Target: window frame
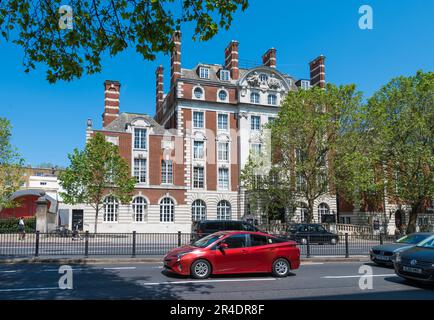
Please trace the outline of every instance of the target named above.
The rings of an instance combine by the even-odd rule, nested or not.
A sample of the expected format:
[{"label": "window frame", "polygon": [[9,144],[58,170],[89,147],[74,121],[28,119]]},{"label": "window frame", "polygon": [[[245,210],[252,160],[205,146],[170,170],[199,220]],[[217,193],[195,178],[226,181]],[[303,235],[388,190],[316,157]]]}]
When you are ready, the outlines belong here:
[{"label": "window frame", "polygon": [[[134,158],[133,160],[134,164],[133,169],[133,175],[136,180],[136,184],[146,184],[148,179],[147,178],[147,159],[145,158]],[[139,166],[137,167],[136,161],[137,162],[139,163]],[[144,178],[144,181],[142,181],[142,178]],[[144,161],[144,166],[143,164]]]},{"label": "window frame", "polygon": [[251,92],[250,95],[250,103],[255,104],[259,104],[260,102],[260,94],[257,92]]},{"label": "window frame", "polygon": [[200,67],[199,68],[199,78],[202,79],[210,79],[210,69],[211,68],[202,66]]},{"label": "window frame", "polygon": [[[257,115],[251,115],[250,120],[250,127],[251,131],[260,131],[261,129],[261,117]],[[256,124],[254,120],[255,119],[257,119],[258,120]]]},{"label": "window frame", "polygon": [[[133,221],[137,223],[142,223],[147,222],[148,208],[148,202],[146,198],[140,195],[139,195],[135,197],[134,196],[132,203],[131,203],[133,214]],[[142,211],[140,215],[142,215],[142,220],[138,220],[137,217],[139,214],[137,211],[136,209],[140,208],[138,207],[142,207]],[[139,203],[136,201],[139,199],[143,200]]]},{"label": "window frame", "polygon": [[[229,190],[230,188],[230,175],[229,168],[221,167],[219,167],[218,170],[218,189],[221,190]],[[222,172],[226,172],[225,180],[222,179]]]},{"label": "window frame", "polygon": [[193,188],[196,189],[204,189],[205,187],[205,171],[204,167],[200,166],[194,166],[193,169]]},{"label": "window frame", "polygon": [[[119,201],[116,197],[112,195],[109,195],[104,198],[103,205],[103,222],[106,223],[116,223],[118,222],[119,208]],[[108,210],[107,206],[113,206],[111,212],[106,211]],[[109,216],[112,216],[112,219],[108,219]]]},{"label": "window frame", "polygon": [[174,223],[175,221],[175,201],[170,197],[164,197],[159,201],[160,217],[160,223]]},{"label": "window frame", "polygon": [[[193,128],[198,129],[203,129],[205,124],[205,116],[203,111],[193,111]],[[196,114],[197,116],[202,115],[198,118],[200,119],[196,119]],[[201,126],[197,126],[196,124],[201,124]]]},{"label": "window frame", "polygon": [[[229,129],[229,115],[225,113],[219,113],[217,116],[217,126],[218,130],[228,131]],[[223,125],[223,121],[221,122],[220,119],[221,117],[226,119],[225,126],[220,126]]]},{"label": "window frame", "polygon": [[[173,160],[164,160],[164,158],[161,162],[161,183],[164,184],[173,184],[174,179],[172,178],[174,177],[173,172]],[[170,171],[169,169],[170,167]]]},{"label": "window frame", "polygon": [[[146,128],[134,128],[134,141],[133,146],[135,150],[147,150],[147,137],[148,133]],[[136,134],[140,132],[144,132],[144,134]],[[143,146],[144,144],[144,148]]]}]

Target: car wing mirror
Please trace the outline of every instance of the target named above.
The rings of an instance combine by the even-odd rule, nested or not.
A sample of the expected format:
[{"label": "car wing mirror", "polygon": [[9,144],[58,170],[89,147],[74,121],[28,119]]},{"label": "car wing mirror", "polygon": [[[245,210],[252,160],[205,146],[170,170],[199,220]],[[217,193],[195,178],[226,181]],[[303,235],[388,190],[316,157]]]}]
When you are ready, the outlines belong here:
[{"label": "car wing mirror", "polygon": [[219,249],[223,250],[228,248],[228,244],[226,243],[220,243],[218,247]]}]

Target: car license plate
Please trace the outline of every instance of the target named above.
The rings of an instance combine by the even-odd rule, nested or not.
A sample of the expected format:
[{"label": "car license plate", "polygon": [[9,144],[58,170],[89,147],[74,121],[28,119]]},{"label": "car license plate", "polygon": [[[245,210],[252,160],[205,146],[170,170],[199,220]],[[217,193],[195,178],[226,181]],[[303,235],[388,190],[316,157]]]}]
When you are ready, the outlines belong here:
[{"label": "car license plate", "polygon": [[375,258],[378,260],[387,261],[391,260],[390,259],[390,257],[386,256],[378,255],[377,254]]},{"label": "car license plate", "polygon": [[420,274],[422,273],[422,269],[409,267],[405,266],[403,266],[403,271],[414,273]]}]

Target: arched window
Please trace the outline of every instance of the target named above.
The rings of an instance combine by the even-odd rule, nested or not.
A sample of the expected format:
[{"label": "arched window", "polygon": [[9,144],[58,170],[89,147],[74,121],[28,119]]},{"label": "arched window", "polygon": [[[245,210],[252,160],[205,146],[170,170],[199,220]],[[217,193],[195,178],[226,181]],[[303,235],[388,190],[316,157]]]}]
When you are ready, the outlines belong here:
[{"label": "arched window", "polygon": [[260,98],[259,93],[253,92],[252,94],[251,92],[250,98],[250,102],[253,103],[259,103]]},{"label": "arched window", "polygon": [[196,87],[194,90],[194,95],[196,99],[201,99],[203,96],[203,91],[200,87]]},{"label": "arched window", "polygon": [[132,204],[133,212],[133,218],[135,222],[144,222],[147,214],[147,202],[145,198],[140,196],[135,198],[134,199]]},{"label": "arched window", "polygon": [[217,220],[230,220],[231,218],[231,206],[229,202],[225,200],[223,200],[219,202],[217,206]]},{"label": "arched window", "polygon": [[322,221],[322,216],[324,215],[328,215],[330,212],[329,206],[325,203],[321,203],[318,207],[318,222],[321,223]]},{"label": "arched window", "polygon": [[268,97],[268,104],[271,105],[277,105],[277,96],[274,94],[269,94]]},{"label": "arched window", "polygon": [[104,208],[104,214],[103,221],[106,222],[115,222],[118,220],[119,202],[116,197],[112,196],[107,196],[104,200],[103,206]]},{"label": "arched window", "polygon": [[192,221],[198,221],[205,220],[206,218],[206,205],[204,201],[199,199],[200,200],[195,200],[192,204]]},{"label": "arched window", "polygon": [[168,197],[164,197],[160,202],[160,222],[174,222],[174,203],[172,199]]}]

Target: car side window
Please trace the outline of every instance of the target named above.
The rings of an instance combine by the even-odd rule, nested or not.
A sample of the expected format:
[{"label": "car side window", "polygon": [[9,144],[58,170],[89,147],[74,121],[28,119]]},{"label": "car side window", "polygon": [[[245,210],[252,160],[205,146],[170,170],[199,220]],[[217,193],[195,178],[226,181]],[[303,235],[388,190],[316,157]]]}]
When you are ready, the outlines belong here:
[{"label": "car side window", "polygon": [[258,235],[252,235],[254,234],[250,235],[251,242],[251,246],[261,246],[266,245],[268,244],[266,236]]},{"label": "car side window", "polygon": [[267,238],[268,244],[270,244],[281,243],[286,241],[288,240],[282,239],[281,239],[273,237],[269,237]]},{"label": "car side window", "polygon": [[238,234],[229,237],[223,240],[222,243],[226,243],[228,245],[228,249],[241,248],[245,247],[247,246],[246,235],[244,234]]}]

